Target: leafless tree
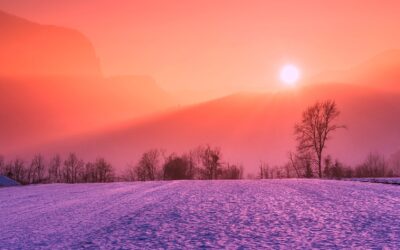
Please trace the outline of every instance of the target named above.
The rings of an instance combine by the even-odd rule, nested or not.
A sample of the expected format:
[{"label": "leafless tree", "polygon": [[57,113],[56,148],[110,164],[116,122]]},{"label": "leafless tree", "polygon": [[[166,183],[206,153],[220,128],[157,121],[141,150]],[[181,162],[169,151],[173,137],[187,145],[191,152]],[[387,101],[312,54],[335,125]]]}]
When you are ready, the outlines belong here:
[{"label": "leafless tree", "polygon": [[103,158],[97,158],[94,164],[96,170],[97,182],[110,182],[114,181],[115,174],[112,165]]},{"label": "leafless tree", "polygon": [[75,153],[70,153],[66,160],[64,162],[64,167],[63,171],[64,177],[65,182],[70,183],[75,183],[80,181],[80,175],[81,175],[84,164],[84,162],[77,157]]},{"label": "leafless tree", "polygon": [[83,177],[82,175],[83,182],[97,182],[98,178],[98,177],[95,164],[92,162],[86,162],[85,167],[84,165]]},{"label": "leafless tree", "polygon": [[220,179],[243,179],[243,166],[239,165],[231,164],[227,163],[226,166],[222,167]]},{"label": "leafless tree", "polygon": [[389,169],[389,165],[387,160],[386,160],[384,156],[378,153],[370,153],[362,164],[357,167],[356,168],[355,173],[357,177],[391,177],[394,173]]},{"label": "leafless tree", "polygon": [[283,167],[286,177],[285,175],[286,178],[291,178],[293,177],[291,165],[289,162],[283,165]]},{"label": "leafless tree", "polygon": [[336,121],[340,113],[335,102],[331,100],[322,102],[318,102],[306,109],[303,113],[301,122],[295,125],[295,133],[296,137],[298,154],[303,155],[311,152],[314,159],[318,175],[321,179],[323,174],[322,169],[322,162],[324,150],[326,147],[326,143],[329,139],[331,134],[339,128],[345,128],[345,126],[337,124]]},{"label": "leafless tree", "polygon": [[58,183],[63,181],[63,175],[61,167],[61,163],[62,163],[60,155],[56,154],[50,161],[48,170],[49,182],[52,183]]},{"label": "leafless tree", "polygon": [[218,175],[220,171],[221,163],[221,152],[219,148],[212,148],[208,145],[202,150],[201,155],[201,159],[203,167],[202,170],[202,175],[204,179],[218,179]]},{"label": "leafless tree", "polygon": [[44,181],[45,171],[44,157],[40,154],[36,154],[32,160],[29,170],[29,182],[32,183],[40,183]]},{"label": "leafless tree", "polygon": [[190,172],[190,163],[186,158],[178,156],[174,154],[171,154],[166,160],[164,165],[163,166],[163,170],[164,180],[177,180],[188,179],[192,179],[193,177]]},{"label": "leafless tree", "polygon": [[187,175],[189,179],[200,179],[201,177],[200,175],[199,177],[200,171],[201,157],[202,149],[201,147],[197,147],[197,148],[191,150],[187,153],[183,154],[182,158],[188,163],[188,166]]},{"label": "leafless tree", "polygon": [[151,180],[155,180],[158,176],[159,167],[161,159],[161,155],[160,151],[156,149],[153,149],[148,151],[143,154],[135,168],[135,176],[136,174],[138,180],[143,181]]},{"label": "leafless tree", "polygon": [[4,158],[1,154],[0,156],[0,175],[6,175],[5,166]]},{"label": "leafless tree", "polygon": [[264,162],[261,162],[259,166],[259,178],[262,179],[269,179],[270,177],[270,168],[268,164]]},{"label": "leafless tree", "polygon": [[29,182],[26,179],[26,171],[25,164],[23,160],[17,157],[14,161],[12,161],[5,165],[5,169],[6,175],[7,176],[15,180],[20,183],[25,184]]},{"label": "leafless tree", "polygon": [[390,167],[393,171],[393,175],[396,177],[400,177],[400,151],[398,151],[390,156],[389,161],[389,165]]},{"label": "leafless tree", "polygon": [[300,168],[297,157],[297,155],[291,152],[289,152],[289,164],[295,172],[297,177],[299,178],[302,177]]},{"label": "leafless tree", "polygon": [[134,181],[138,180],[137,171],[137,165],[132,165],[134,164],[129,163],[124,171],[123,176],[123,180],[128,181]]}]

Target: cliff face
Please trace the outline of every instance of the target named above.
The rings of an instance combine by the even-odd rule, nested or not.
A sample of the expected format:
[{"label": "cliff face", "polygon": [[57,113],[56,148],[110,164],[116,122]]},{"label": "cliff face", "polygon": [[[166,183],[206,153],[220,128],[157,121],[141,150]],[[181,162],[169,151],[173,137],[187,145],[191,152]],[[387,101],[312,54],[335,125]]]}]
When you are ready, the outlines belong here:
[{"label": "cliff face", "polygon": [[8,77],[17,76],[101,76],[100,64],[94,49],[89,40],[83,35],[77,31],[70,29],[53,26],[43,25],[37,24],[29,21],[0,11],[0,31],[1,35],[0,44],[0,76],[6,76]]}]

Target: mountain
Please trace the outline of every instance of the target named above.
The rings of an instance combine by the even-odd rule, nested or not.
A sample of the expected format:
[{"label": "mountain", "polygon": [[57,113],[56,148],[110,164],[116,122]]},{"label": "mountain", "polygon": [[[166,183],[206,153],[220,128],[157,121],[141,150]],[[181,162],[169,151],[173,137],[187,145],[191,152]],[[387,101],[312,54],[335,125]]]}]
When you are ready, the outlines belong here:
[{"label": "mountain", "polygon": [[[221,147],[225,159],[238,163],[243,163],[247,171],[256,171],[260,160],[275,164],[283,164],[287,159],[287,153],[295,148],[293,130],[294,124],[300,120],[302,111],[308,106],[319,100],[335,99],[341,112],[339,123],[347,125],[348,129],[343,129],[334,134],[328,145],[328,153],[349,164],[361,162],[370,151],[378,151],[389,155],[400,148],[400,92],[387,90],[395,84],[400,83],[400,79],[390,75],[391,79],[378,85],[373,82],[329,83],[312,84],[294,89],[270,93],[241,93],[168,112],[137,121],[116,126],[111,129],[103,130],[38,147],[28,152],[42,152],[46,154],[76,152],[87,160],[100,156],[110,159],[119,169],[125,167],[127,163],[135,162],[143,151],[153,148],[162,148],[170,152],[183,152],[202,144],[209,144]],[[356,76],[363,71],[354,71]],[[385,73],[382,77],[389,77]]]},{"label": "mountain", "polygon": [[0,147],[0,154],[8,152],[12,149],[32,145],[50,140],[97,129],[127,120],[131,120],[167,109],[176,105],[174,99],[156,84],[155,80],[148,76],[126,76],[106,77],[102,76],[99,62],[91,42],[83,35],[77,31],[61,27],[37,24],[24,19],[0,11],[0,28],[1,32],[0,47]]},{"label": "mountain", "polygon": [[101,72],[99,60],[91,43],[86,37],[79,32],[75,30],[59,27],[34,23],[19,17],[0,11],[0,28],[1,32],[0,47],[0,76],[8,77],[15,76],[100,76]]},{"label": "mountain", "polygon": [[0,151],[4,152],[16,147],[32,145],[53,139],[67,136],[85,131],[90,131],[109,126],[113,124],[159,112],[175,105],[173,100],[167,92],[157,86],[155,82],[151,77],[143,76],[123,76],[110,78],[55,77],[27,78],[0,78],[0,91],[3,95],[0,99],[0,139]]},{"label": "mountain", "polygon": [[367,85],[371,85],[391,91],[400,91],[400,82],[398,81],[400,78],[400,50],[396,50],[389,50],[382,53],[378,54],[364,62],[346,70],[322,72],[308,80],[312,82],[334,82],[351,83]]}]

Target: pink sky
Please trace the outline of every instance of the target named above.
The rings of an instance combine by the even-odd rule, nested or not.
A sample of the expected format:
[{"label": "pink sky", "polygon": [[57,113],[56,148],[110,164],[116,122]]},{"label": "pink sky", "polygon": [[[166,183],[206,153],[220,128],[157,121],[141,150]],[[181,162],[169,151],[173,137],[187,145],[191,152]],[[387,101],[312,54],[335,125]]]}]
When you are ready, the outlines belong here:
[{"label": "pink sky", "polygon": [[292,1],[139,1],[121,0],[117,1],[71,0],[65,1],[1,0],[0,9],[40,23],[64,26],[77,29],[89,37],[93,44],[101,61],[105,75],[128,74],[150,74],[163,87],[172,91],[195,90],[213,95],[219,95],[240,90],[263,90],[278,86],[277,73],[283,64],[289,62],[297,64],[301,68],[304,77],[327,70],[347,68],[385,50],[398,48],[400,41],[400,2],[394,1]]}]

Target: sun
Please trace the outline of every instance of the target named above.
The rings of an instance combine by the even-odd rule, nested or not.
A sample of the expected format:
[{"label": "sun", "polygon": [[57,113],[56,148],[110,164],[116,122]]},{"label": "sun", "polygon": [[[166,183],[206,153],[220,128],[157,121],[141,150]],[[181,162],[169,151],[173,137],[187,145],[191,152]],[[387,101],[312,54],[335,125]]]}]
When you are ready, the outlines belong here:
[{"label": "sun", "polygon": [[280,79],[284,84],[288,85],[293,86],[296,84],[300,77],[300,71],[296,66],[291,64],[288,64],[283,66],[280,72]]}]

